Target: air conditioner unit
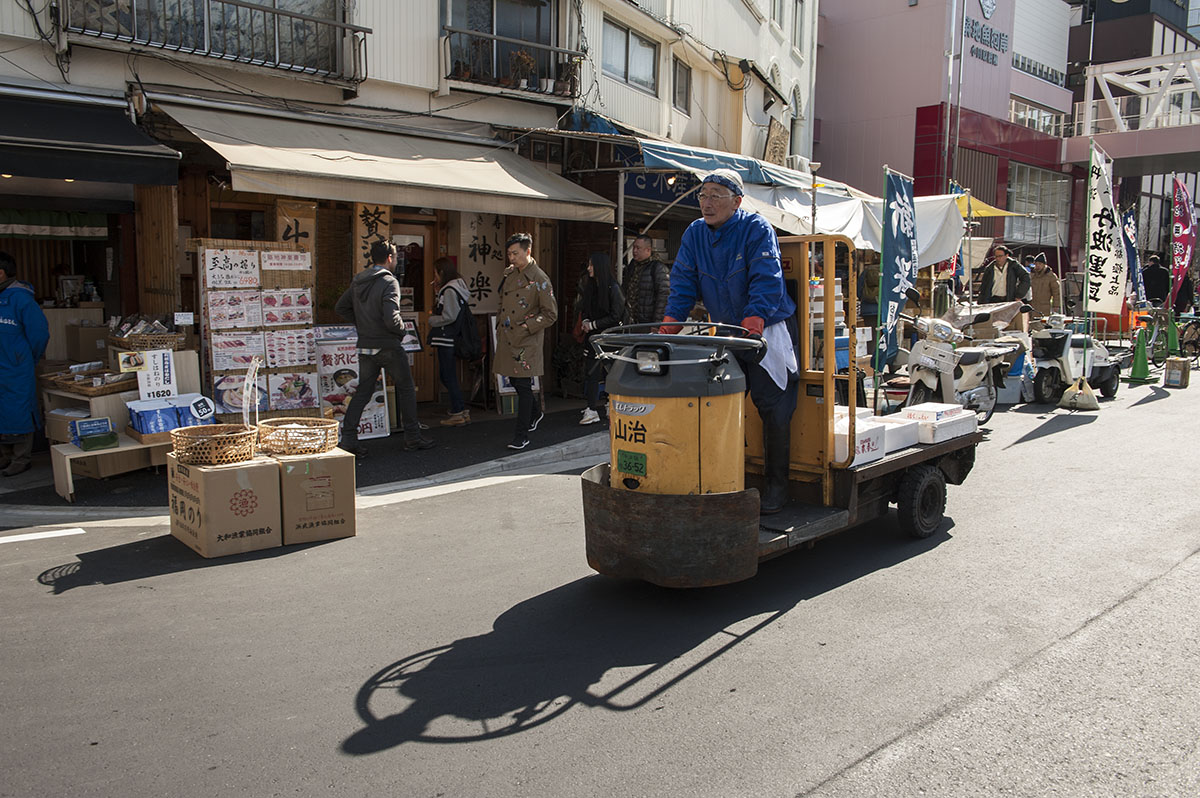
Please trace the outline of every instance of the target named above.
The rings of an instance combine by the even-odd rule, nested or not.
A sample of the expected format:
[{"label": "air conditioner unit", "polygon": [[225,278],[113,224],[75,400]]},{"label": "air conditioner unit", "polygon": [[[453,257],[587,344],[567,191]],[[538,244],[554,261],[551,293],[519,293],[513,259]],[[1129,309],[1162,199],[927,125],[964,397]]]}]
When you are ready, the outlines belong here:
[{"label": "air conditioner unit", "polygon": [[796,154],[786,156],[785,167],[798,171],[805,172],[809,172],[809,160],[803,156]]}]

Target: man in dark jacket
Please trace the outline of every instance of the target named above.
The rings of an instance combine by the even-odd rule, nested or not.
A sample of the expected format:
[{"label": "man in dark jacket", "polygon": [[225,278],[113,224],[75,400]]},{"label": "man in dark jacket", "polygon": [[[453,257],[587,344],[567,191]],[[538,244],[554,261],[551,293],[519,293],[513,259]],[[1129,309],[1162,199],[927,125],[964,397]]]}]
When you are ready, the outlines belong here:
[{"label": "man in dark jacket", "polygon": [[1161,307],[1169,296],[1171,287],[1172,278],[1169,269],[1162,264],[1160,257],[1156,253],[1148,257],[1148,262],[1142,274],[1145,293],[1147,300],[1155,306]]},{"label": "man in dark jacket", "polygon": [[0,252],[0,476],[15,476],[30,468],[34,433],[41,425],[37,399],[35,367],[44,354],[49,338],[48,324],[30,285],[16,279],[16,266],[14,258],[6,252]]},{"label": "man in dark jacket", "polygon": [[997,245],[993,251],[993,260],[985,269],[981,281],[980,300],[983,304],[1024,300],[1030,288],[1030,274],[1019,262],[1010,257],[1010,252],[1005,245]]},{"label": "man in dark jacket", "polygon": [[395,385],[399,415],[404,432],[404,447],[409,450],[432,448],[433,441],[422,435],[417,416],[415,388],[406,353],[400,346],[406,330],[400,312],[399,285],[393,274],[396,261],[396,248],[390,242],[378,241],[371,245],[372,266],[355,276],[350,287],[335,304],[335,312],[356,326],[359,365],[358,388],[351,400],[342,423],[342,448],[360,455],[364,452],[357,439],[357,430],[360,419],[382,368]]},{"label": "man in dark jacket", "polygon": [[632,260],[625,268],[622,281],[622,287],[628,311],[629,323],[634,324],[658,323],[663,318],[670,288],[668,266],[653,258],[651,237],[640,234],[634,241],[632,249]]}]

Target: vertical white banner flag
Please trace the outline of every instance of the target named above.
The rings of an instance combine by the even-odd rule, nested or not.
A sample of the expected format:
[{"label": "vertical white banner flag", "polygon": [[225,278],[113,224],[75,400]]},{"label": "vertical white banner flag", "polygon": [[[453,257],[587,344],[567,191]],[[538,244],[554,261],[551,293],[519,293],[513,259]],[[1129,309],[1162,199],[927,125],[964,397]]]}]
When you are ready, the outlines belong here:
[{"label": "vertical white banner flag", "polygon": [[1123,244],[1120,238],[1120,221],[1115,211],[1112,190],[1111,166],[1105,154],[1093,144],[1091,151],[1088,188],[1088,221],[1085,245],[1086,259],[1086,288],[1085,311],[1101,314],[1120,314],[1124,300],[1127,271]]}]

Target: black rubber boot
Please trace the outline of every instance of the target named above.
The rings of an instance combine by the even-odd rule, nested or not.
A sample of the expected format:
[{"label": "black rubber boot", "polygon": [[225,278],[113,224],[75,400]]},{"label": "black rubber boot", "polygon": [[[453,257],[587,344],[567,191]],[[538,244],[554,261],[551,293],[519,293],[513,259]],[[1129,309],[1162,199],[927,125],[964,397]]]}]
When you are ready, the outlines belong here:
[{"label": "black rubber boot", "polygon": [[760,515],[766,515],[777,513],[788,503],[788,482],[790,451],[790,426],[764,425],[764,477],[765,485],[760,498]]}]

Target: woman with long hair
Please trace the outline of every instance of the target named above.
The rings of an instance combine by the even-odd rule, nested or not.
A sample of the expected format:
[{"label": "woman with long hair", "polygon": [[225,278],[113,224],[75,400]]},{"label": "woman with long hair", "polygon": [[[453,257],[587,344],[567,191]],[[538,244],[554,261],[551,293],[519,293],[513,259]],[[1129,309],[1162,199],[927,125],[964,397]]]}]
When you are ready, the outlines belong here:
[{"label": "woman with long hair", "polygon": [[469,289],[450,259],[446,257],[440,257],[434,261],[435,278],[434,289],[436,293],[435,314],[430,317],[430,341],[437,354],[439,377],[446,389],[449,399],[449,414],[440,424],[447,426],[460,426],[470,423],[470,414],[465,405],[458,379],[454,343],[454,326],[462,314],[467,314],[462,323],[474,323],[469,304]]},{"label": "woman with long hair", "polygon": [[586,274],[581,277],[577,310],[580,326],[585,335],[584,347],[586,358],[584,391],[588,406],[583,412],[579,424],[586,425],[601,422],[607,423],[607,411],[599,396],[599,386],[604,376],[602,364],[596,359],[594,350],[588,343],[593,336],[621,323],[625,308],[625,300],[619,285],[612,277],[610,255],[603,252],[594,252],[589,254]]}]

